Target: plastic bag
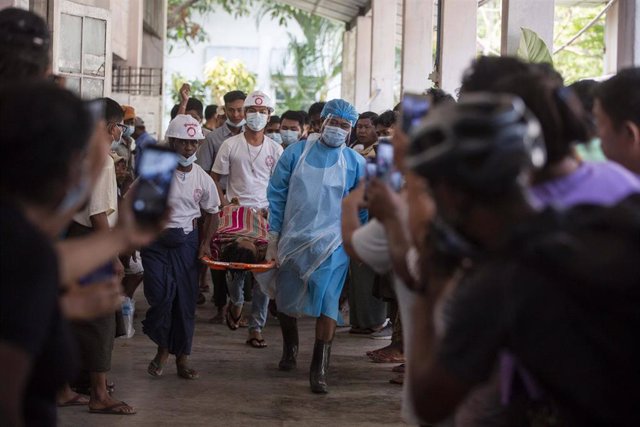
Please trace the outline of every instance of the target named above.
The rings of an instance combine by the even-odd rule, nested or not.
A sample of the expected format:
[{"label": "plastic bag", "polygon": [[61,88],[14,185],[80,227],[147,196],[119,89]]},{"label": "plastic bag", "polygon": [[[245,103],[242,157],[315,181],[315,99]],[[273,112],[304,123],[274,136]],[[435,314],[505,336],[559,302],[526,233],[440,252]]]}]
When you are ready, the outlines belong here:
[{"label": "plastic bag", "polygon": [[125,297],[122,306],[122,311],[126,335],[123,336],[127,338],[131,338],[135,335],[135,330],[133,327],[133,318],[135,311],[135,301],[128,297]]}]

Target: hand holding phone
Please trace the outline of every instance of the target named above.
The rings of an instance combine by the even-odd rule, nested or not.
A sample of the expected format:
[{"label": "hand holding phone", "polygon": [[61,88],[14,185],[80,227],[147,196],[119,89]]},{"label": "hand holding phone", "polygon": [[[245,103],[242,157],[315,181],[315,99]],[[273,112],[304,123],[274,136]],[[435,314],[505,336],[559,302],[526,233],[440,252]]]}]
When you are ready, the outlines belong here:
[{"label": "hand holding phone", "polygon": [[418,125],[428,112],[430,107],[430,103],[429,98],[425,95],[420,95],[407,93],[403,97],[401,102],[402,122],[402,129],[404,133],[408,135],[414,127]]},{"label": "hand holding phone", "polygon": [[168,201],[175,170],[178,164],[178,159],[177,155],[174,151],[167,148],[150,146],[143,151],[139,164],[139,178],[133,191],[132,198],[132,205],[134,214],[137,220],[142,223],[153,224],[159,222],[167,210]]}]

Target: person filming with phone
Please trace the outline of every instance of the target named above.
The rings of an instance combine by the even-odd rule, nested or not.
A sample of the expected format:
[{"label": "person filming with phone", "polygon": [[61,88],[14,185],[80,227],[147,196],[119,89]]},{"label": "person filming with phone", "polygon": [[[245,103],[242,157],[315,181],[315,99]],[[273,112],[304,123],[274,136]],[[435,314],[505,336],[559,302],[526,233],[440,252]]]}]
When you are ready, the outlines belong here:
[{"label": "person filming with phone", "polygon": [[[195,325],[195,313],[199,290],[198,274],[199,258],[211,255],[209,244],[218,226],[220,201],[215,184],[208,174],[195,163],[198,141],[204,139],[199,122],[189,115],[178,115],[170,123],[166,133],[170,148],[176,152],[149,147],[140,162],[139,191],[133,195],[134,212],[141,218],[152,218],[159,215],[167,205],[170,211],[168,224],[158,240],[140,251],[144,270],[144,292],[150,306],[143,323],[143,332],[158,346],[157,353],[148,366],[148,372],[151,376],[160,377],[170,354],[175,355],[178,376],[185,379],[197,379],[198,373],[188,365]],[[199,240],[196,220],[204,214],[204,239]]]}]

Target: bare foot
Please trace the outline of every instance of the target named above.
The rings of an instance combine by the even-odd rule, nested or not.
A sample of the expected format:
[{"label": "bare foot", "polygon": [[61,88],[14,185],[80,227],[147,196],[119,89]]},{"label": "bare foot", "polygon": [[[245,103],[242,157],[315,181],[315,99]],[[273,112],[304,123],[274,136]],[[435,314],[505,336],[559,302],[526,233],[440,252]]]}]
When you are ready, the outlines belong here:
[{"label": "bare foot", "polygon": [[136,413],[136,410],[131,406],[123,402],[117,400],[107,394],[104,398],[100,399],[96,398],[92,398],[89,403],[89,408],[90,412],[103,413],[109,413],[125,415],[132,415]]}]

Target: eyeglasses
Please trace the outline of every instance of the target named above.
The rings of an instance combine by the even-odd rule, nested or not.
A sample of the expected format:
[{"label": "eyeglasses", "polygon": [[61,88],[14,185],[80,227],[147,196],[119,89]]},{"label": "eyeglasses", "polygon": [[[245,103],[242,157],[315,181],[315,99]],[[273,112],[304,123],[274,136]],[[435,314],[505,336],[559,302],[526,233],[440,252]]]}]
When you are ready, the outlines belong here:
[{"label": "eyeglasses", "polygon": [[127,130],[127,126],[123,124],[118,123],[114,123],[114,125],[120,129],[123,133]]}]

